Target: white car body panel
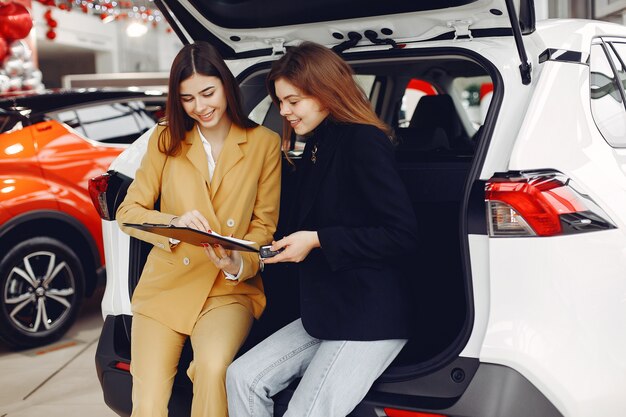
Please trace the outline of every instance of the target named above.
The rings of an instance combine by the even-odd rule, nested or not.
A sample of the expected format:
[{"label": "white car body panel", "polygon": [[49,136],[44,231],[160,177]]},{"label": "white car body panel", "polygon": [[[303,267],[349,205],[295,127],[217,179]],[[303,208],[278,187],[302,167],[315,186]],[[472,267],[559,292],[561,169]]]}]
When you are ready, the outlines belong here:
[{"label": "white car body panel", "polygon": [[147,148],[147,144],[150,137],[156,128],[156,125],[147,131],[132,143],[133,144],[122,152],[110,165],[109,170],[114,170],[130,177],[134,178],[135,173],[139,166]]},{"label": "white car body panel", "polygon": [[609,23],[596,21],[577,19],[550,19],[537,22],[536,27],[547,47],[558,49],[565,49],[587,53],[589,53],[592,39],[599,36],[618,36],[622,37],[626,35],[626,27]]},{"label": "white car body panel", "polygon": [[[490,238],[491,305],[488,330],[480,356],[481,361],[506,365],[519,371],[544,393],[564,415],[578,417],[594,415],[626,415],[626,402],[622,394],[626,389],[626,334],[618,330],[626,327],[626,232],[626,152],[610,147],[597,129],[591,114],[589,76],[589,65],[548,61],[540,65],[544,67],[512,151],[507,171],[556,169],[570,178],[605,211],[618,228],[612,230],[548,238]],[[599,34],[617,35],[615,26],[606,31],[599,25],[583,22],[569,21],[564,23],[548,22],[539,29],[548,28],[548,35],[555,35],[565,30],[575,32],[578,45],[561,45],[546,42],[552,47],[564,47],[588,54],[592,38]],[[626,37],[626,29],[619,34]]]},{"label": "white car body panel", "polygon": [[609,415],[626,415],[626,399],[623,394],[626,389],[626,334],[621,330],[626,328],[626,255],[623,230],[615,230],[547,238],[490,238],[490,268],[491,276],[489,325],[480,356],[481,361],[509,366],[522,374],[542,392],[565,416],[574,417]]},{"label": "white car body panel", "polygon": [[[108,315],[131,314],[130,297],[128,283],[128,275],[129,261],[128,257],[130,237],[121,231],[116,221],[102,221],[105,261],[107,272],[107,283],[101,304],[103,319]],[[130,146],[123,151],[110,165],[109,170],[113,170],[133,178],[139,166],[147,148],[148,141],[156,126],[147,131]]]},{"label": "white car body panel", "polygon": [[[511,156],[509,170],[527,170],[549,168],[557,169],[576,181],[609,215],[612,221],[622,228],[626,226],[626,156],[624,150],[612,149],[599,132],[591,115],[589,80],[589,69],[587,65],[555,62],[546,62],[545,77],[541,80],[529,112]],[[571,89],[572,85],[580,85],[580,90]]]},{"label": "white car body panel", "polygon": [[130,237],[122,232],[115,221],[103,221],[103,229],[105,260],[107,268],[107,284],[102,298],[101,307],[103,318],[105,318],[109,315],[118,315],[122,314],[131,315],[131,310],[128,277],[129,260],[128,258]]},{"label": "white car body panel", "polygon": [[470,258],[472,273],[472,291],[474,306],[474,317],[471,335],[463,350],[458,355],[464,357],[479,358],[485,335],[487,331],[490,312],[490,279],[489,256],[489,238],[485,235],[475,235],[471,234],[468,236],[470,252]]}]

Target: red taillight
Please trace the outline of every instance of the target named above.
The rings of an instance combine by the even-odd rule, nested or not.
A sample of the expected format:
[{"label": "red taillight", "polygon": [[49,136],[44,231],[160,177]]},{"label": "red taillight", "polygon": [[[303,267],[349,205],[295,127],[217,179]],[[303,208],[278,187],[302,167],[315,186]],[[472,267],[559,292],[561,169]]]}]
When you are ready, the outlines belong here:
[{"label": "red taillight", "polygon": [[124,371],[130,372],[130,363],[122,362],[118,361],[112,366],[115,368]]},{"label": "red taillight", "polygon": [[106,192],[108,187],[108,183],[111,176],[107,172],[101,175],[90,179],[88,187],[89,193],[93,203],[97,211],[101,218],[107,220],[111,220],[106,199]]},{"label": "red taillight", "polygon": [[403,410],[388,408],[384,408],[385,414],[389,417],[446,417],[445,415],[441,414],[428,413],[424,412],[413,411]]},{"label": "red taillight", "polygon": [[513,178],[496,178],[486,183],[485,195],[490,236],[552,236],[565,233],[563,226],[567,226],[567,233],[600,230],[615,227],[608,221],[608,217],[589,197],[578,192],[569,179],[557,173],[545,173],[524,174]]}]

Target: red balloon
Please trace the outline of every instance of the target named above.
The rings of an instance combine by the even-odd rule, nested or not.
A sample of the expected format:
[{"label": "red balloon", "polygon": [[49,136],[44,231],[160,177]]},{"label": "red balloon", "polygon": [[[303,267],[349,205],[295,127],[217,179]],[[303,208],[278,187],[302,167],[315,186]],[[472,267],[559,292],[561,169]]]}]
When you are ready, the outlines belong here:
[{"label": "red balloon", "polygon": [[33,22],[29,12],[23,5],[12,2],[0,5],[0,36],[6,40],[14,40],[26,38],[33,26]]},{"label": "red balloon", "polygon": [[0,38],[0,61],[4,59],[8,52],[8,46],[6,41],[2,38]]}]

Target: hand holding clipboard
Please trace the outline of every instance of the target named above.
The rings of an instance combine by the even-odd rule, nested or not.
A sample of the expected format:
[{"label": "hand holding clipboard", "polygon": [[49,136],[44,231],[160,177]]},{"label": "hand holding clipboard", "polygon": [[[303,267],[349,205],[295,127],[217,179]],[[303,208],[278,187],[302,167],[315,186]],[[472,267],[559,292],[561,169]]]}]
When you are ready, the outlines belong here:
[{"label": "hand holding clipboard", "polygon": [[214,232],[206,232],[186,227],[180,227],[171,225],[163,224],[143,223],[139,224],[131,223],[124,223],[123,225],[167,237],[198,246],[203,246],[207,244],[213,245],[217,244],[228,250],[233,250],[255,252],[259,251],[255,242],[220,235]]}]

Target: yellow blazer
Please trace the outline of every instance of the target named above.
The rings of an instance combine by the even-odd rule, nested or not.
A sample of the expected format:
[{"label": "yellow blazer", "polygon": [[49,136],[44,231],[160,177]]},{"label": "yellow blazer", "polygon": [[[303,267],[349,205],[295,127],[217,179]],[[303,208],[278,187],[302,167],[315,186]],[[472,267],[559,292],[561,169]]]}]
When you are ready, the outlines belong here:
[{"label": "yellow blazer", "polygon": [[[132,300],[132,311],[151,317],[181,333],[189,335],[209,296],[233,295],[248,297],[255,317],[259,317],[266,305],[259,269],[258,253],[242,252],[243,269],[239,284],[234,285],[226,280],[221,270],[212,263],[202,248],[183,243],[171,248],[167,238],[135,229],[122,227],[122,223],[169,223],[173,218],[193,209],[200,211],[207,219],[211,228],[218,233],[265,244],[271,242],[275,231],[279,212],[281,169],[280,138],[277,134],[261,126],[244,130],[233,123],[217,161],[213,177],[209,180],[207,157],[196,127],[188,132],[182,144],[182,152],[175,156],[167,156],[158,150],[158,136],[165,127],[159,126],[149,140],[147,151],[123,202],[116,212],[117,221],[124,232],[154,245],[148,257]],[[154,210],[154,202],[161,196],[161,211]]]}]

